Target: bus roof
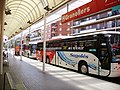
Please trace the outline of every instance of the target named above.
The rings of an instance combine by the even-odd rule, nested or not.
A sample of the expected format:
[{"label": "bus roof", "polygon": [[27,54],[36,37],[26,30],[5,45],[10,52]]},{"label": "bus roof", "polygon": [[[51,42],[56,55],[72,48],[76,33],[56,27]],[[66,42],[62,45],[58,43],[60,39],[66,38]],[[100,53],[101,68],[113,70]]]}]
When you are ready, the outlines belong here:
[{"label": "bus roof", "polygon": [[72,36],[66,38],[66,39],[69,38],[75,38],[85,36],[95,35],[100,34],[120,34],[120,32],[116,31],[100,31],[98,32],[97,30],[96,32],[88,33],[83,33]]},{"label": "bus roof", "polygon": [[52,39],[47,40],[47,41],[60,40],[72,37],[70,36],[55,36],[57,37],[52,37]]},{"label": "bus roof", "polygon": [[[81,37],[93,35],[104,34],[120,34],[120,32],[116,31],[95,31],[97,32],[87,33],[82,33],[72,36],[58,36],[48,40],[45,41],[47,42],[60,40],[69,39]],[[43,41],[39,42],[36,43],[43,43]]]},{"label": "bus roof", "polygon": [[30,44],[36,44],[44,41],[40,40],[38,41],[34,41],[28,43]]}]

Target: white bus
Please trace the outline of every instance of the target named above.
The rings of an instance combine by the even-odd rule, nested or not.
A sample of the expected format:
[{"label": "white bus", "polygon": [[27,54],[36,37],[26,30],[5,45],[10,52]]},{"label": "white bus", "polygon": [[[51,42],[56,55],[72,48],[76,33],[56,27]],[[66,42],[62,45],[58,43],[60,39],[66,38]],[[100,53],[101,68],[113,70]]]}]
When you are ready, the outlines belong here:
[{"label": "white bus", "polygon": [[[64,67],[76,70],[81,73],[88,74],[93,74],[102,76],[113,77],[119,77],[120,75],[120,32],[110,31],[104,31],[102,32],[97,32],[86,34],[84,34],[73,36],[68,37],[70,38],[51,40],[47,41],[46,44],[47,49],[46,50],[46,62],[49,63]],[[41,60],[42,62],[43,56],[43,49],[40,49],[43,45],[42,46],[43,42],[41,42],[37,44],[37,59]]]}]

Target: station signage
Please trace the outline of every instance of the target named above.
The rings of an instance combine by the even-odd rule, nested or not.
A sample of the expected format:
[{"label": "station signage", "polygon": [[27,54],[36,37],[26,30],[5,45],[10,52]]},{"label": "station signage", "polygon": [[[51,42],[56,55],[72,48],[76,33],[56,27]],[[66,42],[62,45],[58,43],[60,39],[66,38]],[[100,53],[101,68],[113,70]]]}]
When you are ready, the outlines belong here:
[{"label": "station signage", "polygon": [[116,5],[119,5],[120,4],[120,0],[92,0],[92,1],[88,3],[73,10],[62,15],[61,20],[62,23],[64,23],[68,22],[72,20],[74,20],[81,17],[94,13],[102,10],[110,8]]}]

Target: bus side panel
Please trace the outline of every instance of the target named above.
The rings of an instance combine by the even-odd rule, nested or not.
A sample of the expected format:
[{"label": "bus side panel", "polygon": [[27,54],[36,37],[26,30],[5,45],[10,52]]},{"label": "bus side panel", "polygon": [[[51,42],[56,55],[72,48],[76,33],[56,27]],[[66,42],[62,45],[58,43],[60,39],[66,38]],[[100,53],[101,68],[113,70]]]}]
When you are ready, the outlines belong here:
[{"label": "bus side panel", "polygon": [[63,67],[69,68],[74,70],[78,70],[78,63],[79,59],[75,58],[77,59],[71,57],[70,54],[72,53],[76,53],[74,52],[61,51],[57,51],[56,54],[56,64]]},{"label": "bus side panel", "polygon": [[37,50],[36,51],[36,59],[42,61],[42,59],[43,51]]},{"label": "bus side panel", "polygon": [[73,52],[69,51],[71,52],[67,51],[57,51],[56,54],[56,64],[60,66],[61,66],[75,70],[79,71],[78,70],[78,65],[80,60],[82,60],[86,62],[88,66],[89,73],[98,75],[98,58],[94,55],[90,53],[84,52]]},{"label": "bus side panel", "polygon": [[51,59],[50,61],[52,61],[49,63],[56,65],[56,52],[54,52],[54,54]]},{"label": "bus side panel", "polygon": [[29,57],[30,50],[25,50],[24,52],[24,56]]},{"label": "bus side panel", "polygon": [[111,63],[111,72],[109,76],[110,77],[120,77],[120,63]]},{"label": "bus side panel", "polygon": [[15,55],[20,55],[20,46],[15,46]]},{"label": "bus side panel", "polygon": [[50,63],[54,64],[55,60],[54,61],[55,57],[55,51],[46,50],[46,56],[48,56],[50,60]]},{"label": "bus side panel", "polygon": [[58,52],[60,51],[56,51],[55,63],[57,65],[59,65],[60,61],[59,63],[60,57],[59,59]]},{"label": "bus side panel", "polygon": [[35,44],[30,44],[29,49],[29,57],[31,58],[35,58],[36,60],[36,53],[37,45]]}]

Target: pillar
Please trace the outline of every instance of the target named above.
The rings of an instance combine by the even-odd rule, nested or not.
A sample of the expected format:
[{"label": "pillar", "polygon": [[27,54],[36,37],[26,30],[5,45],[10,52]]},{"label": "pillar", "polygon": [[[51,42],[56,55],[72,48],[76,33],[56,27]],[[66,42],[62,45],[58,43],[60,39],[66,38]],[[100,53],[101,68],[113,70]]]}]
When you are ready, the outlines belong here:
[{"label": "pillar", "polygon": [[4,20],[5,6],[5,0],[0,0],[0,76],[3,72],[3,57],[2,53],[3,45],[3,38],[4,24]]}]

